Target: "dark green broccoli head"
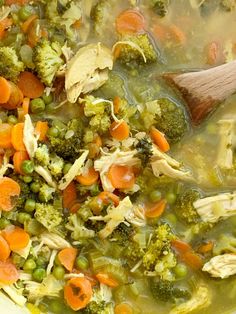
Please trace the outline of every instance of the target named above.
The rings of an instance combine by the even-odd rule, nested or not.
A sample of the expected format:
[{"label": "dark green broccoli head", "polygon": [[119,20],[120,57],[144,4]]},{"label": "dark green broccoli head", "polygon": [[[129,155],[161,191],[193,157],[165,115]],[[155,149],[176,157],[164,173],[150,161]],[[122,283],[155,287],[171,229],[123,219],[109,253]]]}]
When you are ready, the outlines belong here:
[{"label": "dark green broccoli head", "polygon": [[174,208],[177,215],[182,221],[188,224],[195,224],[199,221],[199,217],[193,205],[193,202],[200,198],[201,195],[200,192],[194,189],[188,189],[178,196],[178,197],[175,204],[175,208]]},{"label": "dark green broccoli head", "polygon": [[149,161],[149,160],[153,153],[152,150],[152,143],[150,139],[147,137],[143,137],[145,138],[140,139],[135,147],[138,153],[137,156],[142,162],[142,165],[145,166],[146,166]]},{"label": "dark green broccoli head", "polygon": [[141,52],[142,51],[146,59],[146,62],[149,63],[155,62],[157,59],[157,53],[148,35],[146,34],[140,34],[138,35],[130,35],[124,36],[121,38],[121,42],[127,42],[127,44],[123,43],[121,43],[119,47],[120,47],[119,59],[122,63],[127,64],[134,62],[141,63],[141,64],[145,63],[144,58]]},{"label": "dark green broccoli head", "polygon": [[20,73],[20,72],[24,71],[24,66],[23,62],[20,61],[17,55],[16,50],[10,47],[0,47],[0,76],[1,76],[14,82],[16,82]]},{"label": "dark green broccoli head", "polygon": [[106,312],[104,312],[106,308],[106,306],[107,306],[105,301],[95,302],[97,301],[91,301],[86,307],[86,308],[80,311],[79,312],[79,313],[84,314],[103,314]]},{"label": "dark green broccoli head", "polygon": [[173,282],[162,280],[160,280],[157,278],[150,280],[150,288],[153,296],[156,300],[166,302],[175,302],[175,299],[183,299],[187,300],[191,298],[191,293],[186,289],[179,288],[174,286]]},{"label": "dark green broccoli head", "polygon": [[102,35],[104,30],[107,26],[107,22],[112,8],[112,1],[110,0],[99,0],[96,4],[92,9],[91,14],[91,19],[93,20],[94,24],[94,28],[95,32],[99,35]]},{"label": "dark green broccoli head", "polygon": [[178,142],[183,136],[187,130],[187,125],[184,110],[175,103],[169,99],[167,98],[162,98],[158,100],[158,104],[160,107],[160,115],[156,114],[155,119],[155,125],[158,129],[159,130],[165,134],[170,142],[175,143],[173,142]]},{"label": "dark green broccoli head", "polygon": [[168,8],[170,3],[170,0],[154,0],[153,3],[153,9],[156,14],[161,17],[165,17],[168,12]]},{"label": "dark green broccoli head", "polygon": [[35,69],[42,82],[48,86],[51,86],[56,74],[60,67],[64,62],[60,56],[61,52],[60,48],[57,43],[50,43],[48,40],[44,39],[38,43],[34,49],[33,56],[33,61],[35,65]]}]

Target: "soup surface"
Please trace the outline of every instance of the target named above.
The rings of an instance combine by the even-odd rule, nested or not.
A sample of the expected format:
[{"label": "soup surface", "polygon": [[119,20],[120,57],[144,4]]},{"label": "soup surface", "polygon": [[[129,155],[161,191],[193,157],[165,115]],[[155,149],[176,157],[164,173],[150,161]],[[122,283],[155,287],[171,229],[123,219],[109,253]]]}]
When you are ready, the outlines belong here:
[{"label": "soup surface", "polygon": [[50,0],[1,0],[0,5],[0,129],[0,282],[2,291],[18,305],[27,307],[32,314],[44,313],[63,314],[77,313],[88,314],[188,314],[223,314],[234,313],[236,306],[236,215],[236,163],[235,156],[236,120],[235,95],[228,99],[197,126],[180,94],[165,82],[162,73],[205,69],[235,60],[236,1],[232,0],[122,0]]}]

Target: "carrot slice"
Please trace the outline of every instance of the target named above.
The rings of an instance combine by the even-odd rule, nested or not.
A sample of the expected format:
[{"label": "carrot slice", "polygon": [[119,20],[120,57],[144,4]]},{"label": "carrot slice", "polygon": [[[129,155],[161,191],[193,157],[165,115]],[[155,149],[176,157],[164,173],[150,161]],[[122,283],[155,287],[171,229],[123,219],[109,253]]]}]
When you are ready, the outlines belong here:
[{"label": "carrot slice", "polygon": [[24,174],[21,168],[23,161],[28,160],[29,160],[29,157],[26,151],[18,151],[14,153],[13,158],[14,171],[19,174],[24,175]]},{"label": "carrot slice", "polygon": [[200,246],[197,251],[200,253],[204,254],[209,252],[212,251],[212,250],[214,246],[214,242],[210,241],[207,243],[205,243]]},{"label": "carrot slice", "polygon": [[132,308],[129,304],[125,303],[121,303],[117,305],[116,304],[114,311],[115,314],[132,314],[134,313]]},{"label": "carrot slice", "polygon": [[43,142],[46,141],[47,137],[47,133],[49,128],[48,123],[49,122],[38,121],[36,124],[35,130],[38,135],[39,133],[39,141]]},{"label": "carrot slice", "polygon": [[23,100],[22,107],[24,114],[25,115],[29,113],[29,111],[30,99],[27,97],[26,96]]},{"label": "carrot slice", "polygon": [[13,209],[20,194],[20,187],[18,183],[12,179],[7,177],[3,177],[1,178],[0,179],[0,210],[7,211],[9,211]]},{"label": "carrot slice", "polygon": [[170,147],[168,142],[165,137],[163,133],[158,130],[154,127],[152,127],[150,131],[150,135],[154,143],[164,152],[165,152],[169,151]]},{"label": "carrot slice", "polygon": [[77,199],[77,192],[75,183],[72,181],[63,191],[63,207],[67,209],[71,209],[70,208]]},{"label": "carrot slice", "polygon": [[23,94],[21,90],[20,90],[18,86],[17,86],[13,83],[12,82],[8,82],[10,86],[11,90],[10,97],[8,101],[6,103],[2,104],[1,103],[1,107],[6,108],[4,109],[12,110],[18,108],[23,102]]},{"label": "carrot slice", "polygon": [[155,218],[159,217],[163,214],[167,204],[167,201],[164,199],[161,200],[146,210],[145,213],[146,217],[151,218]]},{"label": "carrot slice", "polygon": [[121,141],[127,139],[129,136],[129,132],[130,130],[128,124],[124,121],[120,122],[113,122],[110,127],[110,133],[112,137],[119,141]]},{"label": "carrot slice", "polygon": [[58,258],[61,264],[70,272],[72,272],[74,264],[77,254],[77,249],[70,247],[71,248],[66,248],[61,250],[58,254]]},{"label": "carrot slice", "polygon": [[88,169],[88,173],[81,175],[77,176],[76,179],[80,184],[85,186],[89,186],[97,182],[99,177],[99,173],[92,167]]},{"label": "carrot slice", "polygon": [[23,32],[26,33],[28,32],[30,28],[32,23],[34,23],[32,22],[38,18],[38,16],[36,15],[31,15],[22,25],[21,27]]},{"label": "carrot slice", "polygon": [[69,280],[66,284],[64,288],[64,297],[68,305],[75,311],[85,308],[91,299],[93,293],[92,288],[90,281],[86,278],[84,277],[80,277],[82,278],[73,278]]},{"label": "carrot slice", "polygon": [[11,136],[11,141],[13,146],[15,150],[19,151],[23,151],[26,150],[23,140],[23,136],[24,124],[23,122],[19,123],[18,123],[13,126]]},{"label": "carrot slice", "polygon": [[28,245],[30,238],[29,234],[23,229],[19,227],[12,225],[6,228],[2,231],[2,235],[5,239],[9,245],[10,249],[14,251],[15,250],[19,250],[24,248]]},{"label": "carrot slice", "polygon": [[174,239],[176,240],[172,240],[171,244],[174,249],[180,253],[185,253],[192,250],[192,247],[187,243],[178,239]]},{"label": "carrot slice", "polygon": [[9,258],[10,254],[11,253],[10,248],[6,240],[0,235],[0,261],[5,261]]},{"label": "carrot slice", "polygon": [[129,33],[133,34],[138,33],[143,33],[145,28],[145,20],[143,16],[139,11],[135,10],[129,10],[131,9],[124,11],[116,18],[116,29],[118,33],[122,34]]},{"label": "carrot slice", "polygon": [[3,124],[0,124],[0,148],[6,148],[4,149],[11,148],[12,148],[12,144],[11,139],[12,130],[13,126],[9,124],[5,123],[1,123]]},{"label": "carrot slice", "polygon": [[195,270],[201,269],[203,265],[203,261],[202,258],[193,251],[187,251],[189,252],[185,252],[181,257],[182,260],[189,266]]},{"label": "carrot slice", "polygon": [[11,87],[10,83],[5,79],[6,78],[0,77],[0,104],[2,104],[7,103],[10,98],[11,94]]},{"label": "carrot slice", "polygon": [[117,114],[118,113],[120,108],[121,100],[119,96],[116,96],[113,101],[114,109],[114,113]]},{"label": "carrot slice", "polygon": [[186,36],[182,30],[177,26],[173,24],[171,25],[170,25],[169,29],[172,36],[175,41],[180,44],[184,44],[186,41]]},{"label": "carrot slice", "polygon": [[104,284],[112,288],[118,287],[119,285],[119,283],[114,279],[108,276],[108,274],[103,273],[99,273],[95,275],[97,276],[96,277],[100,283]]},{"label": "carrot slice", "polygon": [[101,146],[102,148],[102,139],[101,138],[97,133],[94,137],[93,143],[97,145],[99,149]]},{"label": "carrot slice", "polygon": [[9,261],[5,261],[5,262],[0,261],[0,283],[8,285],[15,283],[19,278],[19,274],[16,268],[16,266]]},{"label": "carrot slice", "polygon": [[23,5],[29,2],[31,0],[5,0],[5,5],[13,5],[11,4]]},{"label": "carrot slice", "polygon": [[80,210],[81,204],[78,202],[76,202],[72,204],[69,208],[69,212],[73,214],[78,212],[79,208]]},{"label": "carrot slice", "polygon": [[18,86],[22,92],[25,97],[28,97],[34,99],[34,98],[38,98],[42,96],[44,91],[44,86],[41,82],[33,73],[26,71],[24,72],[22,72],[19,77]]},{"label": "carrot slice", "polygon": [[114,188],[119,189],[127,189],[132,188],[135,183],[135,176],[132,167],[117,165],[112,165],[109,169],[108,173],[107,174],[108,179],[110,180]]},{"label": "carrot slice", "polygon": [[106,205],[110,205],[108,204],[114,203],[115,206],[118,206],[120,201],[120,200],[118,196],[112,193],[107,191],[105,191],[101,192],[98,196],[98,198]]}]

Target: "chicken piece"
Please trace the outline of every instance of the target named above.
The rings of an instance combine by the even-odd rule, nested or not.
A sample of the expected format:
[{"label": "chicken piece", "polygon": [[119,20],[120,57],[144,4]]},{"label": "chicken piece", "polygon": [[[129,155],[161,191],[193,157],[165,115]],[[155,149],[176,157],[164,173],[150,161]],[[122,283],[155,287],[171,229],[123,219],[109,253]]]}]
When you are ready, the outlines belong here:
[{"label": "chicken piece", "polygon": [[211,304],[211,300],[212,296],[211,293],[208,288],[204,284],[200,284],[196,291],[190,300],[177,306],[170,311],[170,314],[188,314],[194,312],[192,311],[200,310],[207,307]]},{"label": "chicken piece", "polygon": [[232,192],[234,193],[223,193],[213,196],[200,199],[194,202],[193,205],[199,215],[204,222],[215,223],[219,221],[221,219],[225,219],[236,214],[236,192]]},{"label": "chicken piece", "polygon": [[107,48],[99,43],[94,44],[89,44],[84,47],[79,49],[75,56],[70,59],[67,65],[65,76],[65,86],[67,94],[68,101],[74,104],[82,92],[85,94],[97,89],[105,83],[108,78],[108,70],[113,68],[113,59],[112,52]]},{"label": "chicken piece", "polygon": [[225,169],[229,169],[233,168],[233,143],[234,127],[235,121],[231,119],[226,120],[225,118],[225,120],[221,120],[218,122],[219,126],[219,131],[220,137],[219,148],[217,156],[217,164],[220,168]]},{"label": "chicken piece", "polygon": [[236,274],[236,255],[234,254],[222,254],[224,255],[219,255],[214,257],[208,262],[203,266],[202,271],[208,272],[212,277],[215,277],[223,279],[233,275]]}]

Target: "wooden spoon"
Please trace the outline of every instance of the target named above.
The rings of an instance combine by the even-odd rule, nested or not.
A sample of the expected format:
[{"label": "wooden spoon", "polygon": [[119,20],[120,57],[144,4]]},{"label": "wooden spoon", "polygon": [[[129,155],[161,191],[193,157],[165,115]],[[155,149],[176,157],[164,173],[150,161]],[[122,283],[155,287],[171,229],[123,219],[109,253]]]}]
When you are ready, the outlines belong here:
[{"label": "wooden spoon", "polygon": [[200,124],[207,115],[211,112],[222,102],[231,95],[236,92],[236,60],[226,64],[209,69],[196,72],[192,72],[179,74],[165,74],[164,77],[167,81],[176,87],[180,92],[185,101],[190,113],[192,121],[195,125]]}]

